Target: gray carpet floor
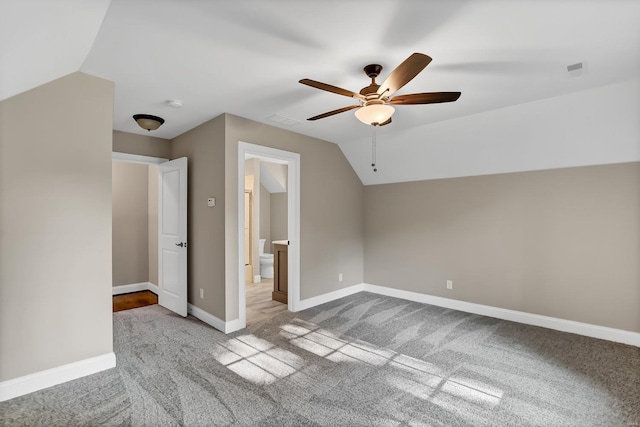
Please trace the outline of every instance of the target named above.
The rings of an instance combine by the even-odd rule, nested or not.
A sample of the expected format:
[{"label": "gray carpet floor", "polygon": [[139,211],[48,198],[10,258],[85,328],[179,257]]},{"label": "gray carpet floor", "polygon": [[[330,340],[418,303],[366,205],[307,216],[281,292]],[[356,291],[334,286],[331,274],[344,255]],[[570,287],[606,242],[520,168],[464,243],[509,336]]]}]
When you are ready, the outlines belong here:
[{"label": "gray carpet floor", "polygon": [[367,293],[360,293],[298,313],[287,313],[227,336],[191,317],[184,319],[156,305],[114,314],[114,344],[117,357],[117,368],[4,402],[0,404],[0,420],[7,426],[253,426],[532,426],[613,426],[640,425],[640,348],[633,347]]}]

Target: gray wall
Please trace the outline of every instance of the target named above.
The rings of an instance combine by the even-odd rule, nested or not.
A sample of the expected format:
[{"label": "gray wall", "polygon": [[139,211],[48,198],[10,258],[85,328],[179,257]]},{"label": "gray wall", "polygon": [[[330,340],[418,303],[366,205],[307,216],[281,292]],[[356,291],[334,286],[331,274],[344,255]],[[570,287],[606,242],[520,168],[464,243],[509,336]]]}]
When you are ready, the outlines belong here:
[{"label": "gray wall", "polygon": [[[113,286],[145,282],[149,281],[149,209],[148,196],[149,192],[148,179],[149,171],[147,165],[117,161],[113,161],[112,171],[112,184],[113,204],[112,227],[113,245],[112,249],[113,275],[112,280]],[[157,227],[155,233],[157,242]]]},{"label": "gray wall", "polygon": [[[224,320],[225,294],[225,155],[224,135],[225,127],[224,116],[219,116],[175,138],[172,142],[172,158],[188,157],[188,301],[198,307],[219,318]],[[209,197],[216,197],[216,207],[207,207],[207,201]],[[199,298],[199,288],[204,290],[204,299]]]},{"label": "gray wall", "polygon": [[171,151],[171,140],[159,138],[148,135],[141,135],[118,131],[113,130],[113,140],[112,151],[117,152],[170,159],[172,154]]},{"label": "gray wall", "polygon": [[[363,228],[362,223],[363,187],[337,145],[238,117],[224,114],[172,140],[172,158],[186,156],[189,160],[189,200],[188,204],[189,238],[189,269],[188,288],[189,302],[221,319],[232,320],[238,318],[238,216],[237,208],[238,176],[238,140],[301,153],[301,282],[301,295],[302,299],[363,282]],[[206,206],[206,197],[216,197],[216,208]],[[205,300],[198,297],[199,288],[204,288]],[[339,272],[344,273],[344,281],[339,284],[337,277]]]},{"label": "gray wall", "polygon": [[[238,142],[241,141],[280,149],[300,154],[301,198],[300,215],[301,249],[301,300],[363,282],[363,203],[364,187],[337,145],[324,141],[225,113],[225,210],[226,216],[225,231],[226,235],[224,252],[226,272],[226,303],[224,319],[231,320],[238,318],[238,214],[237,210],[238,184]],[[338,275],[341,271],[344,275],[344,282],[338,282]]]},{"label": "gray wall", "polygon": [[[365,187],[365,282],[406,290],[632,331],[640,333],[640,163],[620,164],[370,186]],[[454,289],[447,291],[444,282],[453,279]]]},{"label": "gray wall", "polygon": [[75,73],[0,102],[0,255],[0,382],[14,378],[112,352],[111,261],[111,170],[113,83],[81,73]]},{"label": "gray wall", "polygon": [[273,193],[271,196],[271,230],[272,240],[288,240],[288,193]]}]

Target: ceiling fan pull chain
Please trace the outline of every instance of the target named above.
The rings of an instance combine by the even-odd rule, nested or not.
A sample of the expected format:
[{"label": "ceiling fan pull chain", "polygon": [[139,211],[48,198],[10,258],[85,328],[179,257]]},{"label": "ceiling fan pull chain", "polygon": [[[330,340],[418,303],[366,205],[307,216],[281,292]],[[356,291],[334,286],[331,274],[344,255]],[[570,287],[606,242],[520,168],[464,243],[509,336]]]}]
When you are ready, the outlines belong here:
[{"label": "ceiling fan pull chain", "polygon": [[373,172],[377,172],[376,162],[377,140],[376,135],[377,137],[377,127],[373,126],[372,147],[372,162]]}]

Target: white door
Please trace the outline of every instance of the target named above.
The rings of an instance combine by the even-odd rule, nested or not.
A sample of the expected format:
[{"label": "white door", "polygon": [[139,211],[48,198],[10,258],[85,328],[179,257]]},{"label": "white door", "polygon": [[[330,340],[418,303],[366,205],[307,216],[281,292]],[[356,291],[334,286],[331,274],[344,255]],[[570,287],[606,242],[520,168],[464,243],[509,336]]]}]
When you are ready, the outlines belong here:
[{"label": "white door", "polygon": [[187,316],[187,158],[183,157],[159,165],[159,196],[158,203],[159,245],[158,258],[159,304],[168,309],[182,316]]}]

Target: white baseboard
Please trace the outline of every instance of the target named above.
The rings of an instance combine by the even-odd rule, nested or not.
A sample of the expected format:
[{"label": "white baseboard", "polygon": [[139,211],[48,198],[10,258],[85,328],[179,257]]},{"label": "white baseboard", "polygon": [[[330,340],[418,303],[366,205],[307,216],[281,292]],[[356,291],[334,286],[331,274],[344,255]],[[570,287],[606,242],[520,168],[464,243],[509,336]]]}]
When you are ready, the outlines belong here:
[{"label": "white baseboard", "polygon": [[90,358],[27,375],[6,381],[0,382],[0,402],[73,380],[105,370],[116,367],[116,355],[112,352],[103,355]]},{"label": "white baseboard", "polygon": [[485,316],[562,331],[640,347],[640,333],[606,327],[546,316],[468,302],[435,296],[370,284],[363,284],[364,291],[393,297],[442,307]]},{"label": "white baseboard", "polygon": [[157,296],[159,293],[159,287],[156,285],[150,282],[147,282],[148,286],[148,290],[151,292],[155,293]]},{"label": "white baseboard", "polygon": [[154,292],[153,290],[149,289],[149,285],[155,286],[157,295],[157,289],[158,287],[152,283],[148,282],[141,282],[139,283],[133,283],[129,285],[120,285],[112,287],[113,295],[127,294],[131,292],[137,292],[151,290],[149,291]]},{"label": "white baseboard", "polygon": [[209,313],[191,304],[188,304],[188,313],[205,323],[222,332],[226,334],[230,333],[243,328],[245,328],[239,324],[239,318],[231,321],[224,321]]},{"label": "white baseboard", "polygon": [[363,291],[365,285],[361,283],[361,284],[354,285],[338,290],[334,291],[314,297],[309,298],[300,301],[296,306],[294,311],[298,311],[303,310],[322,304],[341,298]]}]

